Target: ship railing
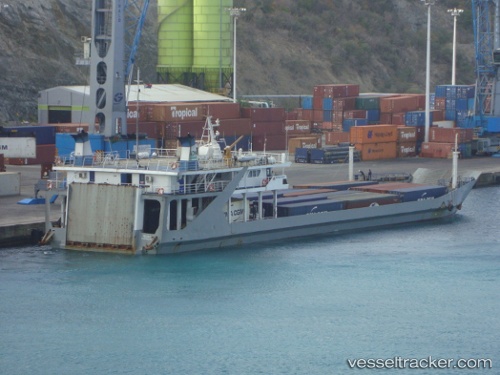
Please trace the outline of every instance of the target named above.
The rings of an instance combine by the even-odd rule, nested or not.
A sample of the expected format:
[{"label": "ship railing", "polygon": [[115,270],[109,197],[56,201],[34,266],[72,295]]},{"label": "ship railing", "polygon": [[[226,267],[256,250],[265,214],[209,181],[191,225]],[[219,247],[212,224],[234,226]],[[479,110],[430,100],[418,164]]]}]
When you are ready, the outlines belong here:
[{"label": "ship railing", "polygon": [[[464,177],[458,176],[457,181],[457,188],[467,184],[476,179],[473,177]],[[445,179],[439,179],[438,181],[438,185],[449,187],[451,187],[452,183],[452,179],[450,178],[449,180]]]},{"label": "ship railing", "polygon": [[149,194],[157,194],[161,195],[165,194],[180,195],[184,195],[206,193],[210,193],[219,192],[223,191],[230,182],[229,180],[219,180],[217,181],[209,182],[201,184],[200,183],[184,184],[180,184],[176,189],[167,188],[164,186],[159,184],[147,185],[143,185],[144,193]]},{"label": "ship railing", "polygon": [[274,164],[287,162],[287,158],[285,153],[273,153],[251,152],[247,152],[245,153],[233,153],[230,158],[224,158],[218,160],[210,159],[198,159],[198,162],[200,169],[207,170],[225,168],[248,166],[255,166],[268,165],[272,166]]}]

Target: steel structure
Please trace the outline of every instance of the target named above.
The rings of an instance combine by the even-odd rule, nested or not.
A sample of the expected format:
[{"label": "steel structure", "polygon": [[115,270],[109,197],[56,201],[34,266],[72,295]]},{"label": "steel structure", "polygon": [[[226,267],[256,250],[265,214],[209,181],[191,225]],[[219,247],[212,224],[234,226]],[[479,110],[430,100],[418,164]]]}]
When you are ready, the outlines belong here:
[{"label": "steel structure", "polygon": [[[499,68],[500,61],[494,58],[499,52],[499,40],[498,36],[499,32],[499,9],[500,0],[472,0],[472,9],[475,45],[476,71],[475,120],[474,126],[479,127],[484,129],[486,125],[486,116],[500,117],[500,99]],[[492,28],[492,8],[495,8],[495,16],[494,31]]]},{"label": "steel structure", "polygon": [[[120,134],[127,135],[126,112],[126,101],[125,84],[133,68],[138,45],[148,6],[149,0],[142,1],[142,7],[139,0],[93,0],[92,9],[92,17],[90,74],[91,120],[89,126],[89,133],[101,133],[107,137],[111,137]],[[127,47],[126,38],[127,34],[131,29],[135,29],[135,34]]]}]

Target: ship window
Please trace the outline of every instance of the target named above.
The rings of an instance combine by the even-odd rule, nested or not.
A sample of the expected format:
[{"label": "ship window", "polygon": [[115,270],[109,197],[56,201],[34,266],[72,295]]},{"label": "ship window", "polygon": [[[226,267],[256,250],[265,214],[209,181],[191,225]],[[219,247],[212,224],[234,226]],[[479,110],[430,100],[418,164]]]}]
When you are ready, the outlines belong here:
[{"label": "ship window", "polygon": [[125,173],[121,174],[121,183],[124,184],[131,184],[132,182],[132,174],[128,173]]},{"label": "ship window", "polygon": [[261,171],[259,170],[250,170],[248,173],[248,177],[257,177],[259,176]]},{"label": "ship window", "polygon": [[149,234],[154,234],[158,228],[161,208],[160,202],[155,200],[145,200],[144,203],[143,231],[143,232]]}]

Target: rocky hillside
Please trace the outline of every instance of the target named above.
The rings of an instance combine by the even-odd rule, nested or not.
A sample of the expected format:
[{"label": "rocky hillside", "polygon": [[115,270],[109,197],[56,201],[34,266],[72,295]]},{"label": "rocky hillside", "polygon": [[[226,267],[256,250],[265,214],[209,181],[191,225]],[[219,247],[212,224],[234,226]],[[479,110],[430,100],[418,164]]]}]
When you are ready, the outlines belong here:
[{"label": "rocky hillside", "polygon": [[[420,0],[234,0],[234,5],[247,8],[245,15],[238,20],[238,94],[310,94],[314,85],[324,83],[359,83],[363,92],[423,92],[425,83],[425,63],[427,10]],[[75,55],[81,51],[80,37],[90,35],[91,13],[91,2],[78,0],[4,0],[0,6],[0,123],[28,121],[36,121],[37,94],[41,90],[60,85],[86,84],[88,79],[88,68],[75,66]],[[432,66],[431,85],[450,83],[451,74],[453,18],[445,11],[449,8],[461,6],[465,11],[458,20],[457,84],[469,84],[474,82],[474,52],[470,2],[465,0],[440,0],[432,9]],[[155,82],[156,46],[156,1],[152,0],[138,58],[142,77],[151,82]]]}]

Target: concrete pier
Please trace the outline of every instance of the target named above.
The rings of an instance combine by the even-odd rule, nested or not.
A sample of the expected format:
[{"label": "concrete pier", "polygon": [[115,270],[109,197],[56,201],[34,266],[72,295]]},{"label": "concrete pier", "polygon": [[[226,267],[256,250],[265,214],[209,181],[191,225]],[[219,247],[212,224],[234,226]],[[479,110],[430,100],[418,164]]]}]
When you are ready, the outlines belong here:
[{"label": "concrete pier", "polygon": [[[45,208],[44,204],[36,205],[20,205],[16,203],[23,199],[35,197],[34,186],[40,180],[40,165],[12,166],[8,165],[7,172],[21,172],[20,195],[0,196],[0,247],[7,247],[37,243],[40,233],[43,235],[45,224]],[[354,163],[355,174],[360,170],[366,173],[371,170],[373,174],[398,173],[411,173],[414,177],[414,182],[436,184],[439,179],[449,181],[451,177],[452,161],[447,159],[430,159],[417,157],[391,160],[384,160]],[[339,181],[349,180],[349,164],[305,164],[295,163],[285,171],[290,185],[314,182]],[[495,186],[500,186],[500,158],[484,157],[459,160],[458,168],[460,177],[473,177],[477,179],[476,187]],[[59,211],[53,209],[51,221],[58,220]]]}]

